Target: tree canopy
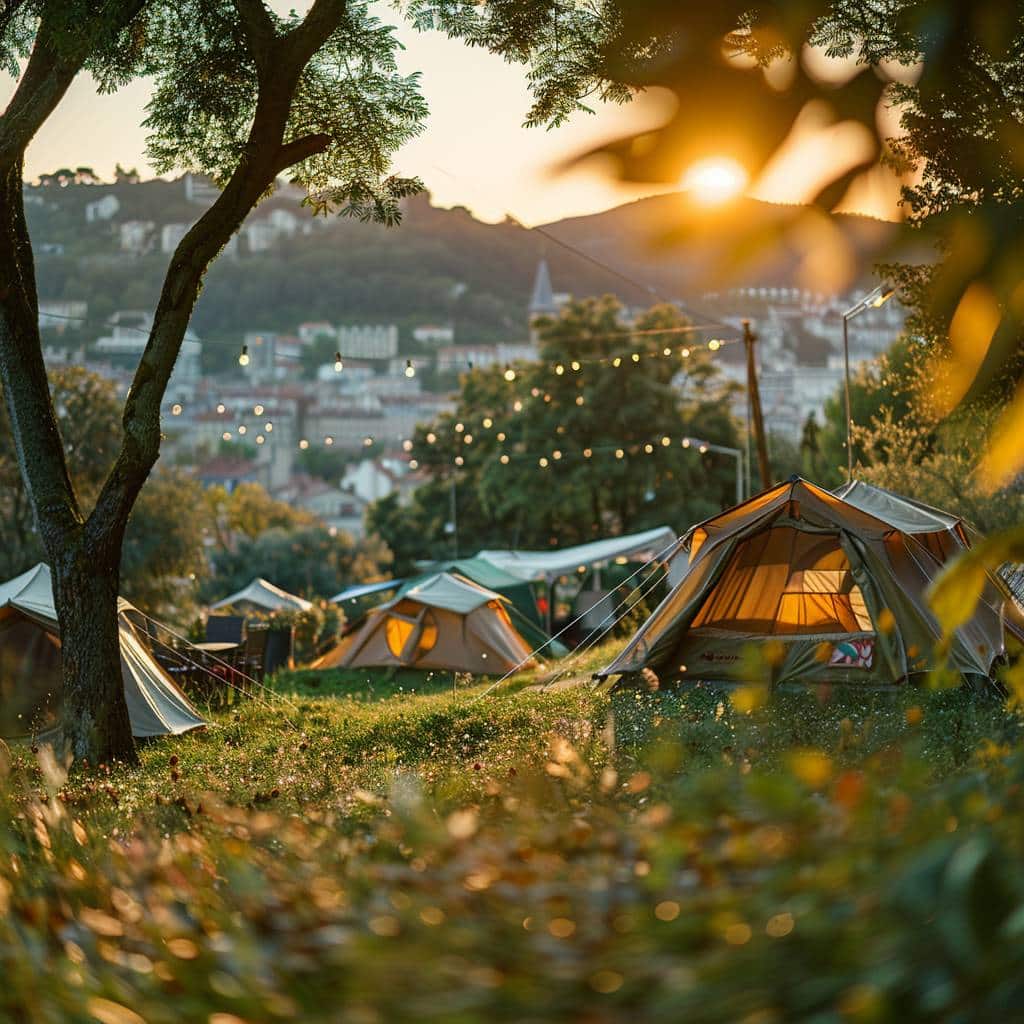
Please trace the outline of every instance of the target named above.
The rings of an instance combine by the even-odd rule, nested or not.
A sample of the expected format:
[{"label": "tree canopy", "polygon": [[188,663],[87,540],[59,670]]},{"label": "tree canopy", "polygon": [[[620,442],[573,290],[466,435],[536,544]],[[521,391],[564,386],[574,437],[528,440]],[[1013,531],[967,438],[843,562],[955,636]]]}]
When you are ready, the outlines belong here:
[{"label": "tree canopy", "polygon": [[367,524],[387,541],[396,557],[396,571],[407,571],[413,557],[452,555],[456,541],[462,554],[486,547],[549,548],[668,523],[682,528],[734,501],[737,462],[731,457],[699,452],[699,440],[738,447],[737,432],[729,412],[730,385],[719,376],[712,356],[697,345],[685,359],[676,352],[686,320],[674,306],[655,306],[628,325],[619,302],[607,297],[570,303],[558,318],[538,323],[540,362],[473,370],[463,376],[456,410],[417,430],[411,446],[412,459],[428,476],[406,507],[388,499],[371,508]]}]

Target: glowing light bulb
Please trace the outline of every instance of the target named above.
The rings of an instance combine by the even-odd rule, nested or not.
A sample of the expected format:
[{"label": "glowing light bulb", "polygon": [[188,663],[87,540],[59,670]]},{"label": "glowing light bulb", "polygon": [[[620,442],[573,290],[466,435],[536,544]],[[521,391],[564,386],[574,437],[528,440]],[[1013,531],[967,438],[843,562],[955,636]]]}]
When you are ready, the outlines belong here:
[{"label": "glowing light bulb", "polygon": [[517,399],[513,404],[513,408],[515,412],[521,412],[523,407],[522,401]]},{"label": "glowing light bulb", "polygon": [[171,407],[171,412],[173,416],[179,416],[182,412],[182,408],[181,404],[176,403]]},{"label": "glowing light bulb", "polygon": [[634,363],[638,363],[640,360],[640,355],[637,353],[633,353],[631,357],[631,358]]},{"label": "glowing light bulb", "polygon": [[684,359],[688,358],[690,354],[690,350],[685,347],[681,349],[680,355]]},{"label": "glowing light bulb", "polygon": [[402,442],[402,447],[404,451],[409,452],[413,449],[413,441],[407,439]]},{"label": "glowing light bulb", "polygon": [[666,435],[662,437],[661,442],[662,446],[667,447],[671,444],[671,438]]},{"label": "glowing light bulb", "polygon": [[455,460],[455,464],[460,467],[464,465],[464,458],[460,455],[461,456],[456,456]]},{"label": "glowing light bulb", "polygon": [[706,454],[709,449],[707,445],[701,444],[698,449],[700,454]]},{"label": "glowing light bulb", "polygon": [[437,438],[433,432],[429,432],[426,436],[427,443],[432,445],[436,442]]},{"label": "glowing light bulb", "polygon": [[265,433],[269,433],[273,431],[273,423],[268,421],[265,425]]},{"label": "glowing light bulb", "polygon": [[506,465],[510,462],[508,454],[502,454],[499,461],[504,465]]},{"label": "glowing light bulb", "polygon": [[662,354],[665,356],[670,356],[672,352],[672,351],[670,347],[665,347]]},{"label": "glowing light bulb", "polygon": [[483,427],[486,429],[490,429],[493,425],[493,420],[489,417],[485,417],[482,422]]},{"label": "glowing light bulb", "polygon": [[364,447],[371,447],[374,443],[374,437],[367,435],[369,436],[364,437],[363,443]]},{"label": "glowing light bulb", "polygon": [[410,379],[414,377],[416,372],[411,359],[407,359],[405,368],[404,373],[406,377]]},{"label": "glowing light bulb", "polygon": [[572,369],[577,372],[581,369],[581,365],[579,361],[573,360],[571,364]]},{"label": "glowing light bulb", "polygon": [[505,432],[500,432],[496,435],[499,442],[504,442],[507,436]]},{"label": "glowing light bulb", "polygon": [[462,433],[465,429],[463,422],[457,422],[454,426],[454,430],[458,433]]},{"label": "glowing light bulb", "polygon": [[409,462],[410,469],[414,470],[418,469],[419,465],[418,461],[415,459],[411,459]]},{"label": "glowing light bulb", "polygon": [[682,438],[681,444],[683,448],[689,448],[691,444],[691,440],[688,438]]},{"label": "glowing light bulb", "polygon": [[622,359],[618,356],[613,359],[612,363],[613,367],[617,368],[621,365]]},{"label": "glowing light bulb", "polygon": [[562,453],[560,450],[556,450],[552,453],[554,460],[560,460],[562,457]]},{"label": "glowing light bulb", "polygon": [[654,446],[647,442],[644,446],[644,450],[646,454],[652,454],[654,450]]},{"label": "glowing light bulb", "polygon": [[255,440],[257,445],[263,445],[266,439],[264,435],[261,434],[256,436]]},{"label": "glowing light bulb", "polygon": [[463,438],[464,443],[468,445],[473,442],[473,434],[466,433]]},{"label": "glowing light bulb", "polygon": [[224,414],[226,410],[225,404],[221,403],[216,406],[216,412],[219,414]]},{"label": "glowing light bulb", "polygon": [[708,349],[713,352],[718,350],[721,346],[721,341],[717,339],[711,339],[708,343]]},{"label": "glowing light bulb", "polygon": [[300,439],[299,446],[300,450],[307,450],[309,447],[309,441],[306,439]]},{"label": "glowing light bulb", "polygon": [[565,371],[563,364],[559,364],[555,367],[555,371],[557,375],[563,375]]},{"label": "glowing light bulb", "polygon": [[618,460],[624,458],[625,451],[621,448],[617,448],[615,452],[615,456]]},{"label": "glowing light bulb", "polygon": [[239,366],[245,367],[249,365],[250,359],[247,345],[243,344],[238,359]]},{"label": "glowing light bulb", "polygon": [[241,437],[247,433],[247,427],[243,424],[238,427],[237,430],[238,433]]},{"label": "glowing light bulb", "polygon": [[586,458],[591,458],[593,453],[591,448],[588,447],[583,450],[583,456]]},{"label": "glowing light bulb", "polygon": [[516,379],[516,372],[510,365],[506,364],[506,367],[504,373],[504,379],[508,382],[514,382]]},{"label": "glowing light bulb", "polygon": [[542,457],[538,460],[540,468],[545,468],[549,465],[549,461],[546,457]]},{"label": "glowing light bulb", "polygon": [[585,403],[585,399],[583,395],[578,395],[575,400],[575,404],[578,406],[583,406]]},{"label": "glowing light bulb", "polygon": [[230,441],[232,438],[232,433],[228,431],[224,431],[222,435],[222,441]]},{"label": "glowing light bulb", "polygon": [[334,358],[334,370],[339,373],[343,371],[344,366],[340,351],[336,351]]},{"label": "glowing light bulb", "polygon": [[324,437],[324,444],[327,446],[333,446],[334,440],[332,436],[329,435]]},{"label": "glowing light bulb", "polygon": [[264,407],[261,403],[254,406],[253,411],[256,416],[261,416],[264,411]]}]

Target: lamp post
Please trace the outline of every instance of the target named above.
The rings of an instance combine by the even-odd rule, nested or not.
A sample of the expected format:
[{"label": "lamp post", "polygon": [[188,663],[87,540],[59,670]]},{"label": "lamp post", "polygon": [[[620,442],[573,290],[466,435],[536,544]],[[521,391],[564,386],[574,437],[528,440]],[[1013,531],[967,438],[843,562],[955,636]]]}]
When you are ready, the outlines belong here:
[{"label": "lamp post", "polygon": [[736,459],[736,505],[742,504],[744,497],[744,453],[742,449],[719,445],[709,442],[692,438],[684,438],[684,447],[691,448],[695,446],[700,454],[704,454],[710,451],[731,456]]},{"label": "lamp post", "polygon": [[847,482],[852,482],[853,457],[852,446],[852,415],[851,408],[849,346],[848,326],[850,321],[867,310],[879,308],[895,294],[895,288],[887,283],[881,283],[861,300],[843,314],[844,390],[846,429],[846,441],[848,469]]}]

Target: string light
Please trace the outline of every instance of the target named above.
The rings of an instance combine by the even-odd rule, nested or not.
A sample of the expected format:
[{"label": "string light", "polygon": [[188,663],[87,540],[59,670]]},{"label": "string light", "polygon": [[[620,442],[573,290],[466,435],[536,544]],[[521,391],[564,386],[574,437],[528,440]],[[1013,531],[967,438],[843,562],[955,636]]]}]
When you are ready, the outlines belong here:
[{"label": "string light", "polygon": [[539,465],[543,468],[546,468],[549,464],[549,460],[545,457],[541,457],[538,461]]},{"label": "string light", "polygon": [[413,443],[410,439],[403,440],[402,446],[403,450],[407,452],[411,452],[413,448]]},{"label": "string light", "polygon": [[374,438],[368,434],[363,440],[364,447],[369,447],[373,446],[374,442]]},{"label": "string light", "polygon": [[265,442],[265,436],[261,434],[256,436],[255,440],[257,445],[263,445]]},{"label": "string light", "polygon": [[458,433],[462,433],[465,429],[465,425],[461,422],[457,422],[454,426],[454,430]]},{"label": "string light", "polygon": [[473,435],[469,433],[466,433],[463,438],[464,443],[468,445],[473,442]]},{"label": "string light", "polygon": [[269,433],[273,431],[274,427],[273,423],[268,421],[265,425],[265,433]]},{"label": "string light", "polygon": [[436,442],[437,438],[433,432],[429,432],[425,439],[427,443],[432,445]]},{"label": "string light", "polygon": [[460,467],[464,465],[464,458],[460,455],[454,459],[456,465]]},{"label": "string light", "polygon": [[581,363],[577,360],[573,360],[571,364],[572,369],[577,372],[581,370]]},{"label": "string light", "polygon": [[566,368],[562,364],[558,364],[555,368],[555,373],[560,376],[564,374]]},{"label": "string light", "polygon": [[237,431],[240,436],[244,436],[247,432],[247,427],[243,424],[237,428]]},{"label": "string light", "polygon": [[483,427],[486,429],[490,429],[493,425],[493,420],[489,417],[485,417],[482,422]]},{"label": "string light", "polygon": [[324,437],[324,444],[327,446],[333,446],[334,440],[332,436],[329,435]]},{"label": "string light", "polygon": [[418,461],[415,459],[411,459],[409,462],[409,466],[412,471],[418,469],[419,465]]},{"label": "string light", "polygon": [[247,345],[243,343],[238,359],[239,366],[246,367],[249,365],[250,359]]},{"label": "string light", "polygon": [[508,382],[514,382],[516,379],[516,371],[507,363],[504,372],[504,379]]},{"label": "string light", "polygon": [[181,404],[176,403],[171,407],[171,412],[173,416],[180,416],[182,412],[182,408]]},{"label": "string light", "polygon": [[299,446],[300,450],[307,450],[309,447],[309,441],[306,439],[300,439]]},{"label": "string light", "polygon": [[334,357],[334,371],[338,373],[343,372],[344,366],[340,351],[336,351]]},{"label": "string light", "polygon": [[230,441],[232,438],[232,433],[229,431],[225,431],[222,435],[222,441]]},{"label": "string light", "polygon": [[684,437],[681,441],[681,446],[684,448],[689,448],[691,443],[690,439],[688,437]]},{"label": "string light", "polygon": [[614,456],[618,459],[622,459],[625,453],[623,449],[617,448]]},{"label": "string light", "polygon": [[508,464],[511,458],[506,454],[502,454],[499,461],[504,465]]},{"label": "string light", "polygon": [[718,339],[711,339],[708,343],[708,349],[713,352],[718,351],[721,346],[722,342]]},{"label": "string light", "polygon": [[411,378],[415,377],[416,372],[411,359],[407,359],[405,368],[404,373],[407,378]]},{"label": "string light", "polygon": [[216,412],[222,416],[226,411],[226,407],[223,403],[219,403],[216,408]]},{"label": "string light", "polygon": [[582,395],[578,395],[575,400],[575,404],[578,406],[583,406],[585,403],[585,397]]},{"label": "string light", "polygon": [[254,406],[253,411],[256,416],[261,416],[264,411],[264,407],[261,403]]}]

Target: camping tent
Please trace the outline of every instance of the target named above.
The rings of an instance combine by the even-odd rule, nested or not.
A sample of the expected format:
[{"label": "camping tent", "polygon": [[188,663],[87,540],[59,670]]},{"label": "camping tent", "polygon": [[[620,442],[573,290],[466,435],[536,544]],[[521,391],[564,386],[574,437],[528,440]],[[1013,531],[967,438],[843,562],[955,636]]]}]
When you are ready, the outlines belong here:
[{"label": "camping tent", "polygon": [[485,558],[477,556],[432,563],[424,568],[424,572],[434,573],[443,572],[460,575],[482,587],[494,591],[504,597],[531,622],[539,628],[542,624],[532,587],[530,582],[501,568]]},{"label": "camping tent", "polygon": [[[60,641],[49,566],[41,564],[0,586],[0,735],[5,737],[38,736],[54,728],[61,691],[61,660]],[[142,616],[124,599],[119,599],[118,610],[122,674],[133,735],[140,738],[186,732],[206,724],[182,693],[153,658],[132,620]]]},{"label": "camping tent", "polygon": [[[925,527],[925,517],[904,512],[902,526],[896,526],[897,511],[891,509],[885,519],[796,477],[692,528],[678,545],[687,558],[684,576],[620,654],[598,677],[650,669],[663,678],[743,681],[748,678],[746,651],[772,662],[775,681],[846,682],[880,685],[899,683],[936,666],[935,649],[942,630],[927,604],[926,591],[946,561],[933,550],[934,533],[955,533],[955,523]],[[985,593],[974,614],[950,639],[949,665],[966,676],[988,676],[1003,650],[1005,595],[995,590]]]},{"label": "camping tent", "polygon": [[311,602],[300,597],[289,593],[275,586],[264,579],[256,577],[246,587],[211,605],[212,610],[231,608],[242,610],[252,608],[270,612],[291,611],[308,611],[312,606]]},{"label": "camping tent", "polygon": [[357,666],[398,666],[491,674],[506,672],[530,661],[530,647],[513,625],[507,611],[507,601],[500,595],[453,574],[439,573],[424,579],[390,601],[374,609],[353,625],[337,645],[314,664],[314,668]]},{"label": "camping tent", "polygon": [[663,559],[676,538],[675,532],[669,527],[659,527],[645,532],[596,541],[552,551],[481,550],[476,559],[483,559],[510,574],[524,580],[548,580],[566,574],[574,573],[581,567],[627,558],[646,561],[653,558]]}]

